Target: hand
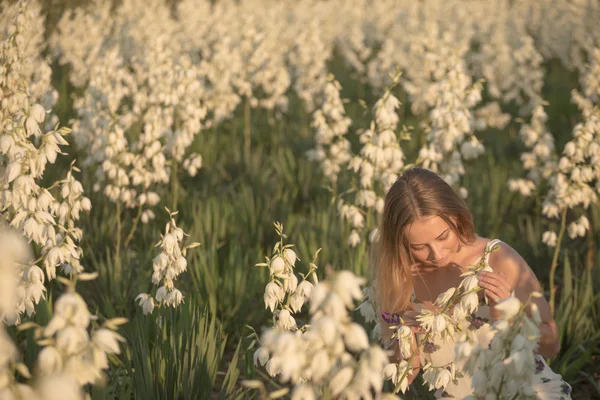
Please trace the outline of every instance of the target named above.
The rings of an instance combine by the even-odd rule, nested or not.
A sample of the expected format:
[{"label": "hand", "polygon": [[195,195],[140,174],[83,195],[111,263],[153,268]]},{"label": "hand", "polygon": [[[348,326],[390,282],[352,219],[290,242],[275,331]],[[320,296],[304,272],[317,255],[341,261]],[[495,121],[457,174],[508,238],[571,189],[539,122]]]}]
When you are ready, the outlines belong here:
[{"label": "hand", "polygon": [[484,292],[489,298],[495,302],[510,296],[512,291],[512,289],[510,285],[507,281],[505,277],[506,275],[502,272],[497,273],[493,272],[481,272],[479,275],[479,286],[484,287]]},{"label": "hand", "polygon": [[[425,330],[422,329],[420,323],[416,318],[421,314],[420,311],[406,311],[402,316],[404,323],[402,324],[407,326],[416,334],[425,333]],[[439,311],[439,307],[429,301],[424,301],[422,304],[422,309],[427,309],[431,311]]]},{"label": "hand", "polygon": [[495,304],[500,300],[511,296],[512,289],[505,277],[506,275],[502,272],[497,273],[493,272],[481,272],[479,275],[479,286],[484,287],[484,292],[490,300],[490,313],[493,319],[496,320],[501,316],[501,313],[495,311]]}]

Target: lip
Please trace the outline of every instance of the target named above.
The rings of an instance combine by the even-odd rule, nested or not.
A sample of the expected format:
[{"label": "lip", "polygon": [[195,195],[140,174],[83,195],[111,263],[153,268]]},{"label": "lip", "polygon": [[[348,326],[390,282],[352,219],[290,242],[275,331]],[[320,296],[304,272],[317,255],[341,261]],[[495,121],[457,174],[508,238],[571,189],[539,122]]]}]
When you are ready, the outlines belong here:
[{"label": "lip", "polygon": [[438,260],[434,262],[431,262],[436,265],[442,265],[448,261],[448,257],[446,257],[440,260]]}]

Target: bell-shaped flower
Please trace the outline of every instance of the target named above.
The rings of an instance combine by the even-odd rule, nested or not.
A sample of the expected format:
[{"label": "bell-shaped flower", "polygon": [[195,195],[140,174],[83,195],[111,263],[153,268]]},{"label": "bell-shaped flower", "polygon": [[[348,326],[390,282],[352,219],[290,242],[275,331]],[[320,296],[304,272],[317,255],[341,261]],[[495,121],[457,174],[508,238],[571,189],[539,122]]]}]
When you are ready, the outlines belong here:
[{"label": "bell-shaped flower", "polygon": [[446,291],[440,294],[437,298],[435,302],[435,305],[443,308],[453,296],[456,290],[456,288],[452,287]]},{"label": "bell-shaped flower", "polygon": [[285,248],[283,252],[284,256],[288,262],[291,266],[294,266],[297,258],[296,254],[292,249],[288,248]]},{"label": "bell-shaped flower", "polygon": [[496,305],[495,304],[495,309],[501,311],[503,315],[502,318],[505,319],[511,319],[519,313],[521,306],[521,302],[515,296],[511,296],[504,299],[498,301]]},{"label": "bell-shaped flower", "polygon": [[258,362],[262,367],[266,364],[269,359],[269,353],[267,349],[263,347],[259,347],[255,352],[253,356],[253,358],[254,366],[258,366]]},{"label": "bell-shaped flower", "polygon": [[362,326],[356,323],[352,323],[348,326],[347,326],[344,332],[344,340],[347,348],[352,352],[357,353],[361,351],[366,350],[369,346],[369,342],[367,334]]},{"label": "bell-shaped flower", "polygon": [[283,273],[285,267],[285,263],[282,257],[276,256],[271,260],[270,267],[271,275],[277,275]]}]

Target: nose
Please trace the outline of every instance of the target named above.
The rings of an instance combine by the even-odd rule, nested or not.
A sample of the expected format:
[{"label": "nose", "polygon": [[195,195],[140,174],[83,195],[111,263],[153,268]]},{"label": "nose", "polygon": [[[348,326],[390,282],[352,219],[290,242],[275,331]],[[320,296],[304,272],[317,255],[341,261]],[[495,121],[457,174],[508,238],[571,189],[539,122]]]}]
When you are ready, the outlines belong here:
[{"label": "nose", "polygon": [[430,257],[434,262],[437,261],[438,261],[444,258],[439,250],[433,245],[431,247]]}]

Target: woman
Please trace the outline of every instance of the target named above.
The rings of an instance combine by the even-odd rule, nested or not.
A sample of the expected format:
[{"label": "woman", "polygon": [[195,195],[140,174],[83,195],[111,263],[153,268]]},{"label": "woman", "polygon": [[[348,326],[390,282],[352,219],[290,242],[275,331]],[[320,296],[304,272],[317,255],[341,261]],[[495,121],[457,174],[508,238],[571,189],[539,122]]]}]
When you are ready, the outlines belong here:
[{"label": "woman", "polygon": [[[484,256],[494,272],[482,273],[479,285],[484,289],[479,292],[482,301],[484,292],[489,299],[489,305],[481,301],[478,312],[470,319],[481,345],[487,346],[490,339],[490,323],[500,315],[494,308],[497,301],[509,296],[513,292],[522,302],[526,302],[534,291],[541,292],[540,284],[532,270],[518,253],[508,245],[502,242],[481,237],[476,234],[472,216],[465,203],[445,181],[431,171],[419,167],[408,170],[393,184],[386,197],[375,264],[378,302],[385,315],[396,312],[413,331],[413,347],[422,331],[416,317],[421,307],[432,308],[437,296],[452,287],[458,287],[462,279],[460,275],[474,262]],[[569,400],[570,387],[546,365],[542,358],[555,356],[560,350],[558,332],[546,298],[532,299],[537,305],[542,319],[536,369],[541,382],[536,389],[541,398],[545,398],[541,392]],[[414,357],[411,365],[414,369],[409,382],[415,378],[422,364],[428,361],[435,365],[445,365],[454,359],[454,341],[445,342],[440,340],[427,343],[419,357]],[[458,384],[450,383],[445,392],[437,390],[436,398],[462,398],[472,393],[470,377],[458,378]],[[384,340],[389,346],[391,332],[384,323]],[[498,251],[490,252],[491,247],[496,244],[500,245]],[[400,359],[397,345],[395,359]]]}]

